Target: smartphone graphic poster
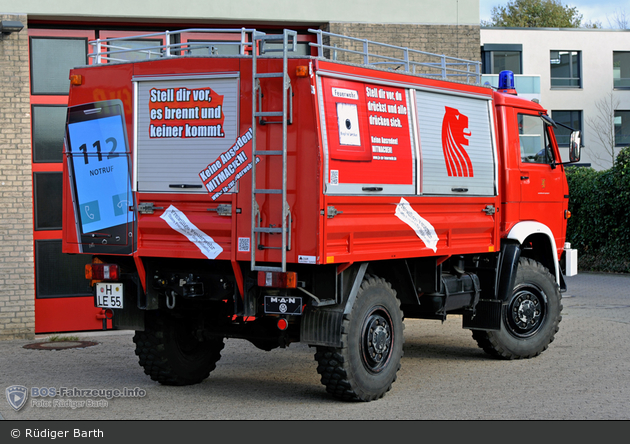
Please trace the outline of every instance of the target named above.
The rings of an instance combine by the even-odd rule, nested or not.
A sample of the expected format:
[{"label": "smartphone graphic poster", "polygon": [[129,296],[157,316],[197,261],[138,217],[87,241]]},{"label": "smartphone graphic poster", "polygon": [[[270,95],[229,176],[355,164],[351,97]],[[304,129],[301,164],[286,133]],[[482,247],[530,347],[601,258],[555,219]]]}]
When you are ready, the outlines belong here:
[{"label": "smartphone graphic poster", "polygon": [[89,245],[87,252],[132,252],[134,212],[130,176],[130,159],[124,119],[122,102],[116,100],[69,107],[68,114],[66,148],[71,174],[80,243]]}]

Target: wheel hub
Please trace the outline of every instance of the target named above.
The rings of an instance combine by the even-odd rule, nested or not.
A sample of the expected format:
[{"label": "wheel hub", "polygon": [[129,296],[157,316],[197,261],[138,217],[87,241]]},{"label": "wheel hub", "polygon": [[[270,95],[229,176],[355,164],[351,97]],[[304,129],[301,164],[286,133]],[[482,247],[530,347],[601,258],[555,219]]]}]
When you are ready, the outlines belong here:
[{"label": "wheel hub", "polygon": [[542,291],[533,287],[522,288],[515,293],[511,301],[507,315],[507,322],[511,333],[517,337],[524,338],[532,335],[540,328],[545,314],[546,298]]},{"label": "wheel hub", "polygon": [[517,317],[520,324],[524,325],[533,324],[540,315],[540,311],[536,308],[536,303],[531,300],[527,299],[522,301],[520,305],[517,309]]},{"label": "wheel hub", "polygon": [[374,350],[378,353],[382,353],[386,351],[387,347],[387,341],[389,335],[387,331],[384,327],[379,325],[376,329],[373,334],[373,344]]},{"label": "wheel hub", "polygon": [[369,316],[364,324],[362,345],[364,362],[368,369],[373,372],[379,372],[386,364],[389,358],[392,346],[391,324],[383,314],[375,313]]}]

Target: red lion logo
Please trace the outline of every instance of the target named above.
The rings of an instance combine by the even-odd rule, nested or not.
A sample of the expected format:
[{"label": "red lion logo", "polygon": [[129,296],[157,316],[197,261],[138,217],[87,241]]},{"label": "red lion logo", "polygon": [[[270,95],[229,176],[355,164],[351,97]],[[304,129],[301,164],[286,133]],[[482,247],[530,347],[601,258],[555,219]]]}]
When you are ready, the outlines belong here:
[{"label": "red lion logo", "polygon": [[473,167],[469,156],[464,147],[469,145],[468,137],[472,136],[468,126],[468,117],[460,113],[456,108],[445,107],[446,111],[444,117],[442,127],[442,144],[448,176],[467,177],[473,177]]}]

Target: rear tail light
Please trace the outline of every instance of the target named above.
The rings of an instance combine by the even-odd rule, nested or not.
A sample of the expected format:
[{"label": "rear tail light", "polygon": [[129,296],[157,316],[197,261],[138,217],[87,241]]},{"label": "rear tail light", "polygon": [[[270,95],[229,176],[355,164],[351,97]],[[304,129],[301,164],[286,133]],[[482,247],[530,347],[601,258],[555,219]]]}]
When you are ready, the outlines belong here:
[{"label": "rear tail light", "polygon": [[87,264],[85,267],[85,278],[89,280],[118,280],[120,276],[119,266],[114,264],[92,263],[94,264]]},{"label": "rear tail light", "polygon": [[262,287],[283,288],[297,288],[297,276],[296,272],[280,272],[258,271],[258,286]]}]

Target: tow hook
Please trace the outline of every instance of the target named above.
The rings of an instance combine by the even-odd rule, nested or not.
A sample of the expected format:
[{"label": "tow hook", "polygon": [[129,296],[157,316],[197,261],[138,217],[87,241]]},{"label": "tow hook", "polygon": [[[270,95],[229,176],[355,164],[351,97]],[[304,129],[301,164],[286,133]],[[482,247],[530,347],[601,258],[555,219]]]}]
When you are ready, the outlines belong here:
[{"label": "tow hook", "polygon": [[172,291],[166,293],[166,302],[167,308],[172,309],[175,307],[176,301],[176,297],[177,293],[176,292],[171,290]]}]

